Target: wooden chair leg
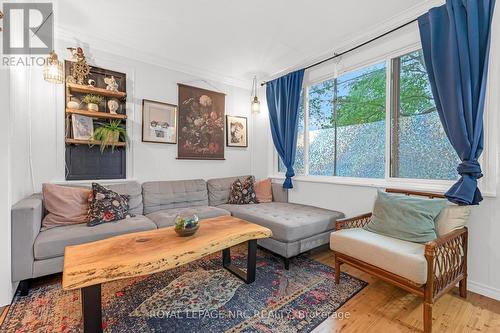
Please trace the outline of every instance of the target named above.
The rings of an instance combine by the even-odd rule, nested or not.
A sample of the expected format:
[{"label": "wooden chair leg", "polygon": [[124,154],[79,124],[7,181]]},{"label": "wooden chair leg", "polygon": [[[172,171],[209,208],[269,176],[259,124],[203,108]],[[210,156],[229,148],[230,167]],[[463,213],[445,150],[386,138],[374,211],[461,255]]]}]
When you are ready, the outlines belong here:
[{"label": "wooden chair leg", "polygon": [[340,284],[340,263],[337,257],[335,255],[334,259],[335,263],[335,282],[337,285]]},{"label": "wooden chair leg", "polygon": [[424,333],[432,333],[432,304],[430,303],[424,302],[423,305],[423,323]]},{"label": "wooden chair leg", "polygon": [[465,300],[467,297],[467,279],[465,276],[459,283],[459,291],[460,297],[464,298]]}]

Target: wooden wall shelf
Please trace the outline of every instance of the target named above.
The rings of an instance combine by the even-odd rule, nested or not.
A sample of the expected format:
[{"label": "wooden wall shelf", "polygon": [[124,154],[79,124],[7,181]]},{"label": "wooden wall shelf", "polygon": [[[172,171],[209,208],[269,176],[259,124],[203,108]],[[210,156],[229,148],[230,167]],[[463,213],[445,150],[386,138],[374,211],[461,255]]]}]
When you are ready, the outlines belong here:
[{"label": "wooden wall shelf", "polygon": [[66,109],[66,113],[71,114],[77,114],[94,118],[109,119],[127,119],[127,115],[119,114],[113,114],[106,112],[100,112],[92,111],[81,109]]},{"label": "wooden wall shelf", "polygon": [[125,98],[127,93],[123,92],[119,92],[103,89],[105,88],[99,88],[91,86],[75,84],[73,83],[67,83],[67,86],[70,91],[92,94],[109,97],[121,98]]},{"label": "wooden wall shelf", "polygon": [[[101,143],[101,141],[93,140],[81,140],[69,138],[66,138],[65,141],[68,144],[73,144],[92,145],[100,145]],[[115,145],[117,147],[122,147],[126,146],[126,142],[116,142]]]}]

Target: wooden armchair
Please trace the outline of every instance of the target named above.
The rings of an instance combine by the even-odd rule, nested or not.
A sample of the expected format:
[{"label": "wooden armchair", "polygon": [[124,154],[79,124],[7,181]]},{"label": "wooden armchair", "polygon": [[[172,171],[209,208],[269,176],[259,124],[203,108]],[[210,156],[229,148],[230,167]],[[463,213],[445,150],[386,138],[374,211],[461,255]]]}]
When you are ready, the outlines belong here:
[{"label": "wooden armchair", "polygon": [[[424,244],[424,254],[427,265],[427,278],[425,283],[417,283],[411,280],[371,264],[334,250],[335,264],[335,283],[340,284],[340,265],[345,263],[404,289],[423,298],[423,317],[424,333],[432,333],[432,306],[438,298],[453,288],[458,282],[460,297],[467,298],[467,251],[468,233],[467,228],[464,227],[439,237],[433,241]],[[370,222],[372,213],[369,213],[336,221],[336,230],[356,228],[361,228]],[[387,192],[424,196],[432,198],[445,198],[440,194],[390,189],[386,189]]]}]

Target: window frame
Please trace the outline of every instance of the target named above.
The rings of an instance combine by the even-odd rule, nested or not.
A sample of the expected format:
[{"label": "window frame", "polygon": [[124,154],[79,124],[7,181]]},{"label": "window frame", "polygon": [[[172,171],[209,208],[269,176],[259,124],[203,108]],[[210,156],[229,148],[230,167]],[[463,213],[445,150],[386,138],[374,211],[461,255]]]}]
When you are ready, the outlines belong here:
[{"label": "window frame", "polygon": [[[336,70],[330,73],[305,82],[302,88],[304,108],[304,175],[298,175],[294,177],[294,180],[317,183],[327,183],[345,185],[377,187],[390,187],[420,190],[443,192],[449,189],[457,180],[422,179],[391,177],[391,118],[392,60],[406,54],[420,50],[422,47],[420,41],[370,59],[366,61],[362,61],[346,67],[339,71]],[[386,108],[385,123],[386,127],[385,148],[384,178],[367,178],[313,175],[309,175],[309,87],[327,80],[333,80],[347,73],[362,69],[385,61],[386,69]],[[274,149],[273,173],[277,176],[273,177],[279,179],[284,178],[284,173],[278,171],[278,155]],[[488,160],[487,152],[485,149],[479,162],[484,163],[484,160]],[[487,117],[485,117],[484,124],[486,142],[488,125]],[[497,194],[491,191],[483,191],[483,195],[494,196]]]}]

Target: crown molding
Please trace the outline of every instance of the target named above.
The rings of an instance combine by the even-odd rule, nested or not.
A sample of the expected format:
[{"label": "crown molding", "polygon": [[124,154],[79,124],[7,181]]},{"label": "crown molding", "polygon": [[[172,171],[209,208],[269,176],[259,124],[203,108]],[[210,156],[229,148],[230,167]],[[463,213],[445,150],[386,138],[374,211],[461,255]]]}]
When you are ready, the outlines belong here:
[{"label": "crown molding", "polygon": [[342,39],[335,47],[331,47],[323,52],[320,52],[320,56],[315,56],[305,59],[298,64],[283,69],[267,77],[266,81],[268,81],[304,67],[330,57],[335,53],[339,53],[343,51],[351,48],[384,33],[409,21],[418,17],[428,11],[430,8],[444,4],[446,0],[426,0],[399,13],[383,21],[371,26],[360,32],[351,34]]},{"label": "crown molding", "polygon": [[204,79],[248,90],[250,90],[251,83],[250,78],[248,81],[228,76],[212,71],[177,62],[168,58],[143,51],[128,45],[126,45],[98,36],[80,32],[63,25],[58,25],[55,30],[55,37],[56,41],[60,41],[72,45],[88,46],[90,50],[94,50],[103,52],[114,55],[119,57],[126,58],[144,63],[153,65],[191,75],[197,78]]}]

